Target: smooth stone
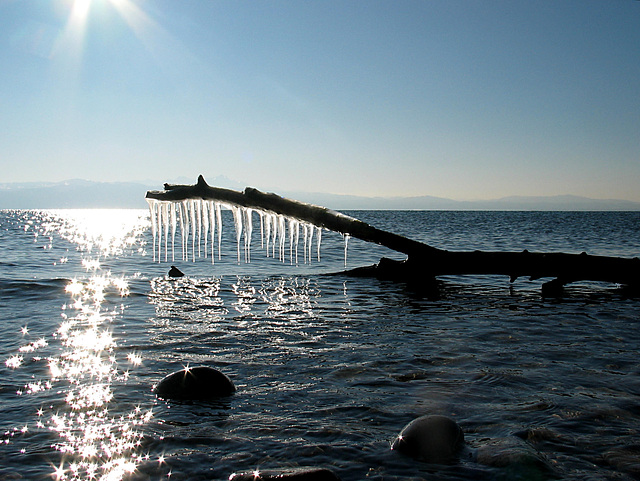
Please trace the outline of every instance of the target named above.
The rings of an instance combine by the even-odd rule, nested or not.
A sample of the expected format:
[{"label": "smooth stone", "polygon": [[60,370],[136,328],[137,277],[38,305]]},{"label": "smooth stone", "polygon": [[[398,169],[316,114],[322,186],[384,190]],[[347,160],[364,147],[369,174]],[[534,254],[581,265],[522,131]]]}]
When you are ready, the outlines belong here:
[{"label": "smooth stone", "polygon": [[172,265],[168,273],[168,276],[171,277],[183,277],[184,275],[185,274],[176,267]]},{"label": "smooth stone", "polygon": [[288,468],[254,471],[243,473],[234,473],[229,477],[229,481],[253,481],[257,480],[268,481],[340,481],[340,478],[330,470],[325,468],[303,467],[295,467],[293,468]]},{"label": "smooth stone", "polygon": [[438,415],[426,415],[412,421],[404,427],[390,448],[419,460],[431,463],[446,464],[455,460],[457,454],[464,445],[464,435],[462,430],[456,422],[446,416]]},{"label": "smooth stone", "polygon": [[155,387],[153,391],[157,396],[165,399],[188,400],[205,400],[215,398],[228,396],[234,393],[236,389],[231,379],[221,372],[213,368],[206,366],[197,366],[182,370],[171,374],[162,379]]}]

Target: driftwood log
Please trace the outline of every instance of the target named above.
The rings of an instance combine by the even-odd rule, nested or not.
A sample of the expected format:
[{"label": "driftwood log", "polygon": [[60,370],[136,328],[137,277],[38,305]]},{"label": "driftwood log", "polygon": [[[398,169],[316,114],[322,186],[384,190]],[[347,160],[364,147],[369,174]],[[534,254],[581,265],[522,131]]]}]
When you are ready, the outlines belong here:
[{"label": "driftwood log", "polygon": [[147,191],[146,198],[162,201],[177,201],[196,198],[210,200],[271,212],[299,219],[308,223],[366,241],[378,244],[407,255],[403,262],[383,258],[378,265],[353,269],[346,274],[361,276],[370,276],[415,282],[423,282],[445,275],[506,275],[513,282],[524,275],[530,279],[553,278],[542,286],[543,293],[553,294],[561,292],[564,285],[578,281],[603,281],[636,288],[640,287],[640,259],[588,255],[584,252],[580,254],[520,252],[494,252],[478,251],[464,252],[443,250],[396,234],[378,229],[357,219],[323,207],[284,198],[276,194],[263,192],[249,187],[242,192],[209,186],[201,175],[195,185],[164,185],[164,191]]}]

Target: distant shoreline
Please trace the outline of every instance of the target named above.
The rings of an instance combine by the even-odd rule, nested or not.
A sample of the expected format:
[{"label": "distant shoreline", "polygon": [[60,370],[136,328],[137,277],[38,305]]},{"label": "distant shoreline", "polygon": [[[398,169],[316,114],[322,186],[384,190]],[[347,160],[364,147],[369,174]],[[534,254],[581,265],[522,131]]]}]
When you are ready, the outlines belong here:
[{"label": "distant shoreline", "polygon": [[[546,197],[516,196],[490,200],[464,201],[428,196],[406,197],[365,197],[346,195],[282,191],[277,194],[301,201],[327,207],[336,210],[371,210],[408,211],[431,210],[456,211],[640,211],[640,202],[614,199],[594,199],[570,195],[550,196]],[[0,209],[86,209],[108,208],[147,209],[147,204],[144,197],[147,190],[156,190],[159,186],[140,183],[107,183],[76,180],[54,183],[0,184]],[[238,189],[236,185],[229,187],[224,187]]]}]

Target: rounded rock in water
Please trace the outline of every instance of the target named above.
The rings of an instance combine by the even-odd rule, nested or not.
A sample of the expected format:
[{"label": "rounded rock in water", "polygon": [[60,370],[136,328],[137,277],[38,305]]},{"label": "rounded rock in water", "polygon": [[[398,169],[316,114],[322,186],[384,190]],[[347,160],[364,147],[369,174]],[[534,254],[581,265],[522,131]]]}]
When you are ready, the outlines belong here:
[{"label": "rounded rock in water", "polygon": [[464,435],[462,430],[456,422],[446,416],[436,415],[427,415],[415,419],[405,426],[390,448],[419,460],[431,463],[444,464],[452,462],[464,444]]},{"label": "rounded rock in water", "polygon": [[188,368],[171,374],[162,379],[152,391],[159,397],[165,399],[186,400],[205,400],[228,396],[234,393],[236,389],[231,379],[221,372],[213,368],[206,366],[197,366],[199,367]]}]

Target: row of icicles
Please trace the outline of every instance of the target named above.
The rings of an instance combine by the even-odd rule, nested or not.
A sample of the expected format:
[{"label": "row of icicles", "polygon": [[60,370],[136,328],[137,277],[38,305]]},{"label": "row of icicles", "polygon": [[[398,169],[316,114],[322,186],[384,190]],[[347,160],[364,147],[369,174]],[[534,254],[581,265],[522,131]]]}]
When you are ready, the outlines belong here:
[{"label": "row of icicles", "polygon": [[[222,208],[230,209],[233,213],[237,242],[237,259],[240,264],[244,250],[244,261],[248,263],[251,259],[251,241],[253,229],[253,212],[257,214],[260,220],[261,248],[266,251],[266,256],[275,258],[277,254],[280,261],[286,262],[287,243],[289,248],[289,263],[298,265],[298,248],[301,237],[303,242],[303,263],[311,263],[314,235],[316,240],[317,261],[320,261],[320,249],[322,234],[321,228],[297,219],[261,210],[207,200],[197,199],[188,199],[180,201],[160,201],[153,199],[146,199],[149,205],[152,229],[154,262],[166,261],[170,258],[175,261],[175,244],[176,232],[180,226],[182,253],[182,260],[187,261],[191,250],[191,260],[195,261],[196,257],[211,257],[211,262],[215,262],[216,238],[218,259],[221,258],[222,224]],[[345,267],[348,240],[349,236],[345,234]]]}]

